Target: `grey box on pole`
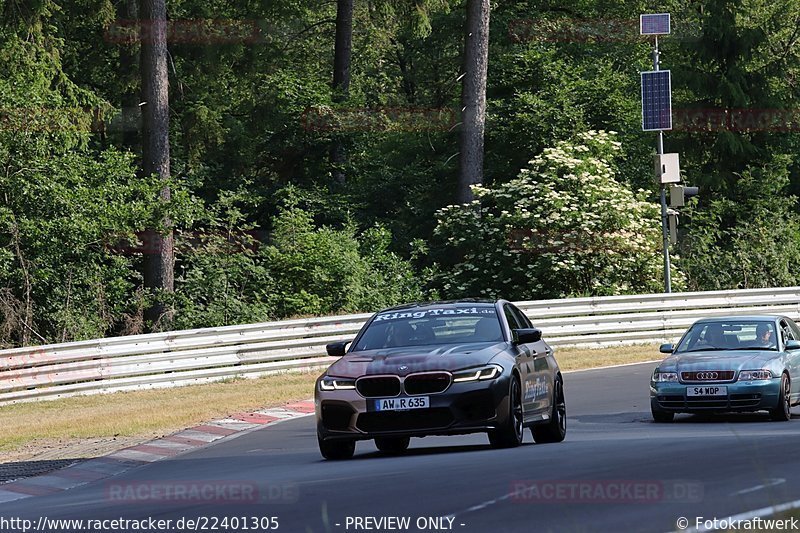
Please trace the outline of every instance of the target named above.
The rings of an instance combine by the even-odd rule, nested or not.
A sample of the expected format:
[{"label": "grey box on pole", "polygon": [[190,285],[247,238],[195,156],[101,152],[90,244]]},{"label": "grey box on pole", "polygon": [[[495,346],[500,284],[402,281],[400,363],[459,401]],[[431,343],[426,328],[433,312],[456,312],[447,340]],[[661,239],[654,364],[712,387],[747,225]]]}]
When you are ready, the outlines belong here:
[{"label": "grey box on pole", "polygon": [[684,187],[680,185],[671,184],[669,187],[670,203],[670,207],[685,207],[685,200]]},{"label": "grey box on pole", "polygon": [[670,153],[666,154],[655,154],[655,171],[656,183],[659,185],[673,183],[678,183],[681,181],[680,176],[679,157],[679,153]]},{"label": "grey box on pole", "polygon": [[670,243],[675,245],[678,241],[678,214],[668,214],[669,225],[669,229]]}]

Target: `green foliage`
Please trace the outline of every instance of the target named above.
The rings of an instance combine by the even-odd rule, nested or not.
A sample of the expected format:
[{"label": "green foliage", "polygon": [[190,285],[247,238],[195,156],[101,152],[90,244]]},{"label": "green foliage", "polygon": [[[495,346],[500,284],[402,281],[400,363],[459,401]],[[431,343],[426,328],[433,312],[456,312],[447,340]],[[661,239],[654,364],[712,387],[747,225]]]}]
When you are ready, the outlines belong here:
[{"label": "green foliage", "polygon": [[489,67],[487,146],[487,175],[490,180],[502,181],[512,176],[534,155],[562,140],[592,129],[618,131],[621,143],[619,178],[634,187],[650,187],[652,136],[639,130],[640,115],[638,70],[648,70],[649,43],[636,37],[632,23],[647,9],[639,2],[626,0],[618,2],[562,2],[557,4],[528,1],[501,3],[492,13],[492,38]]},{"label": "green foliage", "polygon": [[[176,230],[176,293],[166,301],[174,309],[173,322],[160,327],[185,328],[258,321],[288,316],[361,311],[424,297],[494,295],[512,298],[661,291],[660,238],[652,179],[653,134],[640,132],[638,71],[651,69],[650,44],[636,35],[636,17],[653,6],[641,0],[567,0],[556,4],[527,0],[493,3],[487,100],[485,186],[472,206],[451,206],[457,169],[464,3],[445,0],[372,0],[355,3],[352,79],[348,101],[335,105],[331,89],[336,3],[324,1],[229,2],[222,0],[176,0],[168,3],[169,19],[186,32],[169,42],[172,187],[174,200],[166,206],[153,201],[156,183],[136,176],[139,135],[106,130],[116,109],[137,107],[137,43],[114,39],[127,17],[126,3],[101,0],[0,2],[0,345],[69,340],[144,330],[141,310],[157,296],[142,290],[141,272],[146,236],[136,234],[168,213]],[[678,265],[685,274],[687,287],[697,290],[798,283],[792,271],[800,241],[795,195],[800,194],[800,137],[793,122],[764,130],[743,127],[667,132],[666,152],[680,152],[684,180],[701,188],[701,202],[682,213]],[[670,0],[662,7],[673,14],[674,34],[662,40],[662,67],[673,70],[674,109],[795,109],[800,95],[800,49],[796,44],[800,5],[796,0]],[[334,138],[346,148],[345,185],[332,183],[329,150]],[[678,290],[684,279],[676,269],[673,275]],[[615,137],[587,132],[617,130]]]},{"label": "green foliage", "polygon": [[800,274],[795,267],[800,261],[800,218],[796,212],[797,198],[787,194],[789,158],[776,156],[765,168],[748,167],[737,180],[732,197],[711,200],[708,206],[702,209],[695,205],[689,214],[692,218],[692,230],[685,242],[680,267],[687,275],[689,289],[702,290],[791,286],[800,284]]},{"label": "green foliage", "polygon": [[194,221],[191,230],[176,231],[177,264],[176,293],[170,302],[176,311],[170,327],[191,328],[266,321],[277,318],[367,311],[423,297],[421,284],[408,262],[389,250],[392,235],[384,228],[376,226],[360,234],[351,222],[340,229],[316,225],[311,211],[302,208],[297,191],[290,187],[282,194],[284,205],[273,223],[273,230],[268,236],[247,220],[246,213],[260,202],[260,198],[249,196],[245,187],[238,191],[223,193],[217,202],[203,210],[203,214]]},{"label": "green foliage", "polygon": [[[274,283],[272,273],[259,257],[259,250],[262,245],[257,227],[247,221],[244,213],[258,203],[260,198],[249,196],[243,188],[234,192],[223,192],[216,203],[205,208],[188,228],[176,230],[176,291],[173,303],[175,315],[168,327],[180,329],[217,326],[265,321],[274,317]],[[195,199],[201,206],[203,200]]]},{"label": "green foliage", "polygon": [[436,231],[444,240],[444,253],[457,253],[458,261],[444,269],[443,291],[453,297],[476,295],[522,299],[567,296],[604,295],[658,291],[660,285],[659,224],[659,206],[646,201],[642,191],[635,193],[617,179],[613,161],[621,146],[610,133],[591,131],[577,137],[576,141],[559,143],[531,161],[516,179],[489,188],[474,187],[476,198],[473,204],[443,208]]},{"label": "green foliage", "polygon": [[277,312],[282,316],[330,314],[340,312],[352,312],[374,309],[401,302],[423,299],[423,294],[420,285],[408,263],[388,250],[392,235],[379,225],[367,231],[359,241],[355,225],[348,223],[341,230],[328,227],[315,228],[311,214],[300,208],[291,198],[276,218],[271,244],[264,251],[265,261],[276,274]]},{"label": "green foliage", "polygon": [[50,29],[40,18],[50,14],[51,3],[45,2],[26,19],[0,29],[0,109],[4,110],[0,129],[0,200],[0,344],[27,344],[33,342],[55,342],[94,337],[126,331],[128,314],[135,308],[136,288],[141,282],[136,258],[113,252],[116,241],[130,237],[152,219],[152,199],[157,189],[152,180],[137,178],[132,156],[113,149],[100,150],[89,148],[95,116],[91,109],[103,110],[103,101],[63,75],[58,48],[64,43],[49,36]]},{"label": "green foliage", "polygon": [[119,243],[133,238],[133,232],[144,229],[144,225],[154,217],[152,199],[159,187],[156,182],[137,178],[129,155],[109,150],[100,154],[78,151],[32,159],[0,178],[4,199],[0,212],[0,281],[6,289],[6,319],[15,322],[5,324],[11,338],[20,343],[37,338],[51,342],[97,337],[126,330],[126,321],[135,306],[135,289],[141,283],[136,257],[115,251]]}]

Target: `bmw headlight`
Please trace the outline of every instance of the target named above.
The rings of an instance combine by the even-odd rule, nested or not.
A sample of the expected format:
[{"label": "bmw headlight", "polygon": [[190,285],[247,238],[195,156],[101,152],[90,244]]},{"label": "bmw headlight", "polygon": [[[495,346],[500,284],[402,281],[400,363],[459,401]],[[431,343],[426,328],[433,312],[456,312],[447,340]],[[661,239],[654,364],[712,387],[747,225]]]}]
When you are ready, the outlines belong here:
[{"label": "bmw headlight", "polygon": [[453,382],[470,382],[494,379],[501,375],[503,371],[502,366],[491,364],[486,366],[457,372],[453,373]]},{"label": "bmw headlight", "polygon": [[657,369],[653,372],[652,381],[655,382],[678,382],[678,372],[662,372]]},{"label": "bmw headlight", "polygon": [[773,378],[772,372],[764,368],[759,370],[746,370],[740,371],[738,381],[748,381],[765,380]]},{"label": "bmw headlight", "polygon": [[352,379],[336,378],[325,376],[320,380],[319,384],[322,391],[347,390],[355,390],[355,380]]}]

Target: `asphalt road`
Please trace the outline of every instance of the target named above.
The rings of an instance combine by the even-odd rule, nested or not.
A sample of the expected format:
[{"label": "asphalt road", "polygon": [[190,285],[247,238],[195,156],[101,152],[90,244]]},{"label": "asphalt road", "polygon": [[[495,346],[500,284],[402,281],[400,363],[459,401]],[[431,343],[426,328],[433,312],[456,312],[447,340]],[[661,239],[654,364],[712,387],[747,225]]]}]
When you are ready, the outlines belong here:
[{"label": "asphalt road", "polygon": [[[209,531],[253,531],[253,517],[277,517],[279,532],[418,531],[502,532],[507,531],[675,531],[677,518],[686,517],[692,527],[698,517],[717,518],[797,499],[800,494],[800,419],[785,423],[769,422],[765,415],[736,415],[707,418],[679,415],[674,424],[654,424],[649,416],[648,379],[653,363],[565,374],[568,415],[568,438],[561,444],[535,445],[527,432],[524,446],[508,450],[491,450],[484,435],[414,439],[407,456],[382,457],[370,442],[359,442],[353,460],[327,463],[318,454],[312,416],[294,420],[232,438],[189,454],[140,467],[116,477],[50,496],[40,496],[0,505],[0,518],[140,519],[149,517],[175,521],[205,517],[199,524]],[[225,488],[217,495],[200,502],[156,497],[141,487]],[[391,517],[408,517],[408,525],[387,520]]]}]

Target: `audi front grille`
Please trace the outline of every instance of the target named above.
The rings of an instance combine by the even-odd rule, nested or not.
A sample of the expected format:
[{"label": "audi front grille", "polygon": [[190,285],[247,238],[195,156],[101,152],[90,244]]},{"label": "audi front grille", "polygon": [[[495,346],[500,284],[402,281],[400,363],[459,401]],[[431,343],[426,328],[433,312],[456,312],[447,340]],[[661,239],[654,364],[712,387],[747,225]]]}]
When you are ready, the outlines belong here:
[{"label": "audi front grille", "polygon": [[718,382],[727,382],[733,380],[735,372],[731,370],[727,371],[703,371],[681,372],[681,382],[695,382],[699,383]]}]

